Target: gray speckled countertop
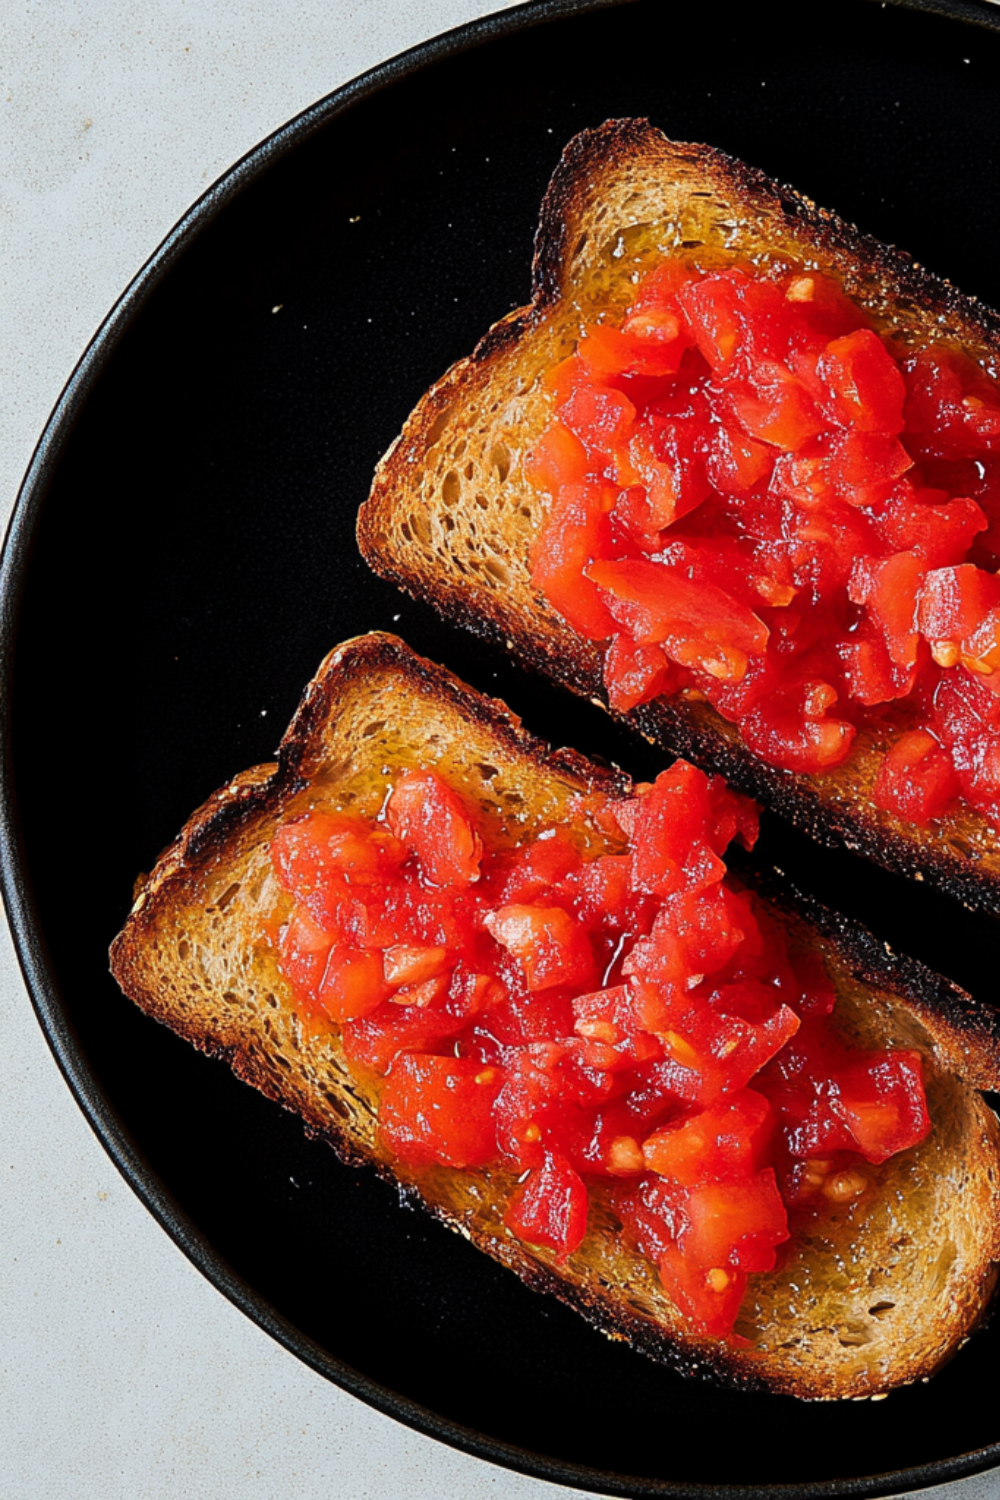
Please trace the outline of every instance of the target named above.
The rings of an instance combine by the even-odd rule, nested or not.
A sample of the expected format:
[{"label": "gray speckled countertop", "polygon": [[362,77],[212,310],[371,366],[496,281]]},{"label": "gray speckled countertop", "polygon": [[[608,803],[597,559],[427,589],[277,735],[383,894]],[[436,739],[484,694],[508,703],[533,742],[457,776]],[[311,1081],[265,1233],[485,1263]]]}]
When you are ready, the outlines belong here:
[{"label": "gray speckled countertop", "polygon": [[[53,1061],[27,1000],[5,924],[0,935],[0,1288],[0,1500],[140,1500],[292,1496],[299,1500],[540,1499],[576,1493],[504,1471],[435,1443],[374,1412],[308,1370],[252,1324],[199,1275],[124,1184],[73,1101]],[[75,362],[125,284],[194,199],[238,157],[287,119],[355,74],[423,39],[501,6],[497,0],[157,0],[1,0],[0,303],[0,500],[4,525],[37,438]],[[996,1473],[953,1488],[965,1500],[1000,1496]]]}]

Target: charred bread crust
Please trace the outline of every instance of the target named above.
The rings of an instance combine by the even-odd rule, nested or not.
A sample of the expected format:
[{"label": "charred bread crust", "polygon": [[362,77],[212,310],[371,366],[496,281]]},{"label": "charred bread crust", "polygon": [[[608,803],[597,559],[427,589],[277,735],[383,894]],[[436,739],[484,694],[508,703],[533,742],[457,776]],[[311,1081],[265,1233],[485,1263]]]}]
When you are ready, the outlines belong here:
[{"label": "charred bread crust", "polygon": [[[602,197],[628,183],[646,192],[634,215],[654,217],[656,182],[680,183],[675,192],[718,205],[733,227],[733,254],[756,253],[767,240],[775,258],[813,262],[837,277],[885,330],[919,342],[944,341],[959,345],[993,375],[1000,375],[1000,315],[921,267],[905,253],[871,238],[790,188],[708,146],[671,142],[645,120],[613,120],[570,141],[545,194],[535,243],[531,304],[506,316],[426,394],[381,462],[358,521],[358,546],[373,569],[454,622],[514,652],[524,664],[607,708],[599,648],[577,636],[534,590],[527,575],[531,536],[522,528],[498,549],[509,566],[511,548],[522,549],[511,587],[504,589],[441,547],[433,567],[418,539],[406,534],[405,511],[411,494],[430,498],[431,526],[438,500],[427,477],[436,445],[452,429],[473,429],[498,393],[509,409],[528,410],[523,390],[547,341],[567,353],[584,319],[580,288],[601,264],[593,246]],[[921,829],[873,805],[868,794],[878,767],[881,746],[862,733],[846,766],[811,778],[772,767],[749,751],[735,729],[707,704],[675,698],[656,700],[616,717],[668,751],[718,772],[823,844],[846,846],[899,873],[927,879],[968,905],[1000,916],[1000,841],[985,817],[965,806]],[[541,502],[515,470],[516,499],[539,515]],[[539,435],[538,413],[548,414],[542,398],[535,396],[525,447]],[[507,527],[514,504],[508,499],[498,526]],[[470,510],[474,527],[490,524]],[[596,255],[588,270],[577,263]]]},{"label": "charred bread crust", "polygon": [[556,305],[564,291],[574,238],[610,172],[657,173],[685,170],[698,179],[698,192],[716,192],[765,222],[780,223],[789,243],[836,259],[851,294],[862,297],[875,314],[890,322],[901,302],[912,315],[926,318],[926,332],[939,336],[939,320],[945,318],[950,335],[967,343],[973,356],[993,369],[1000,355],[1000,313],[920,265],[905,251],[877,240],[794,189],[767,176],[764,172],[709,145],[670,141],[646,119],[624,118],[579,133],[565,149],[543,199],[535,245],[531,308],[536,312]]},{"label": "charred bread crust", "polygon": [[192,814],[177,837],[159,856],[152,874],[138,878],[134,913],[165,883],[182,872],[190,872],[219,852],[256,817],[266,811],[279,813],[285,801],[305,787],[321,756],[324,727],[334,717],[338,701],[355,682],[383,674],[395,674],[413,696],[441,699],[470,722],[485,729],[510,750],[530,756],[540,772],[558,771],[578,779],[582,790],[625,796],[632,781],[616,767],[600,767],[570,748],[554,749],[522,729],[520,719],[500,700],[474,692],[443,667],[418,656],[399,638],[381,631],[350,639],[329,652],[314,675],[278,748],[277,759],[239,773]]},{"label": "charred bread crust", "polygon": [[[267,850],[274,827],[323,781],[330,751],[354,700],[384,682],[401,711],[440,725],[445,714],[457,739],[488,743],[498,765],[505,749],[526,790],[558,781],[566,798],[598,791],[627,797],[633,784],[620,770],[595,766],[574,752],[554,752],[528,733],[501,704],[473,692],[390,636],[372,635],[348,642],[327,656],[279,748],[278,761],[238,776],[196,812],[140,888],[126,926],[111,947],[112,970],[128,997],[203,1051],[227,1062],[238,1076],[301,1117],[308,1132],[326,1139],[346,1164],[368,1166],[538,1290],[556,1295],[604,1332],[685,1373],[698,1373],[731,1384],[824,1400],[863,1395],[931,1373],[981,1321],[994,1286],[1000,1247],[1000,1130],[971,1084],[996,1087],[1000,1074],[997,1030],[960,991],[910,961],[891,960],[865,931],[796,896],[757,886],[784,927],[828,957],[839,983],[866,985],[864,1006],[853,1000],[858,1025],[874,1037],[895,1034],[901,1024],[931,1061],[942,1113],[921,1170],[925,1187],[946,1169],[968,1187],[958,1234],[968,1263],[941,1312],[910,1308],[901,1325],[904,1343],[920,1325],[917,1347],[875,1355],[844,1347],[824,1302],[806,1336],[769,1321],[765,1293],[759,1343],[747,1348],[696,1338],[685,1332],[646,1261],[594,1228],[581,1251],[561,1268],[548,1252],[534,1252],[502,1228],[502,1210],[513,1179],[509,1172],[406,1174],[381,1154],[376,1136],[377,1090],[349,1073],[336,1036],[305,1033],[254,919],[274,894],[234,915],[254,877],[249,860],[268,866]],[[228,946],[245,944],[250,953],[242,970],[233,960],[189,1001],[189,980],[207,960],[168,940],[175,927],[188,940],[184,909],[189,908],[209,961]],[[885,1258],[910,1254],[883,1235],[868,1274],[878,1279]],[[597,1197],[594,1208],[606,1225],[608,1207]],[[853,1230],[863,1244],[868,1231],[863,1219]]]},{"label": "charred bread crust", "polygon": [[898,996],[921,1020],[950,1067],[961,1079],[978,1089],[994,1093],[1000,1089],[1000,1011],[980,1004],[959,986],[876,938],[865,926],[815,900],[774,870],[759,872],[741,866],[738,878],[767,902],[824,939],[844,970],[862,985]]}]

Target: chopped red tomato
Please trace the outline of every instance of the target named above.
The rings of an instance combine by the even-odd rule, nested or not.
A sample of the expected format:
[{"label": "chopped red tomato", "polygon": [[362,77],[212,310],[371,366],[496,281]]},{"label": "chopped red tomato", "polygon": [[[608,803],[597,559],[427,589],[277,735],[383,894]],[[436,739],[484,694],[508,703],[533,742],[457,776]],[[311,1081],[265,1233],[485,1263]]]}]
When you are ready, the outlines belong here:
[{"label": "chopped red tomato", "polygon": [[749,1273],[771,1270],[776,1262],[775,1247],[789,1238],[787,1217],[772,1168],[768,1168],[734,1182],[710,1182],[692,1189],[687,1199],[686,1210],[689,1226],[681,1236],[681,1248],[690,1259],[705,1267],[732,1265]]},{"label": "chopped red tomato", "polygon": [[[554,396],[553,418],[525,462],[529,478],[548,498],[548,513],[532,547],[533,581],[552,607],[581,635],[604,646],[604,682],[611,708],[625,714],[654,698],[689,692],[735,724],[751,751],[779,768],[811,776],[848,760],[860,728],[934,732],[939,747],[923,771],[931,804],[944,808],[950,760],[960,796],[1000,826],[997,778],[980,767],[1000,760],[1000,725],[985,731],[965,715],[966,689],[948,687],[947,731],[933,703],[938,673],[977,678],[1000,697],[1000,392],[994,377],[940,345],[900,357],[897,348],[831,279],[809,269],[758,272],[748,265],[708,271],[683,257],[662,260],[637,284],[630,307],[583,329],[577,351],[545,379]],[[887,771],[876,796],[904,817],[908,797],[889,788]]]},{"label": "chopped red tomato", "polygon": [[283,968],[298,997],[308,1002],[316,993],[323,975],[333,937],[313,920],[306,905],[299,905],[294,910],[288,922],[281,931],[279,946]]},{"label": "chopped red tomato", "polygon": [[588,1201],[586,1186],[580,1176],[565,1159],[547,1152],[543,1166],[530,1170],[527,1178],[511,1199],[503,1222],[519,1237],[530,1243],[550,1247],[561,1260],[578,1249],[586,1232]]},{"label": "chopped red tomato", "polygon": [[763,758],[791,771],[814,773],[840,764],[847,758],[857,733],[856,728],[846,719],[827,717],[838,696],[830,684],[820,681],[806,681],[774,692],[759,699],[746,715],[741,726],[744,738],[751,749]]},{"label": "chopped red tomato", "polygon": [[748,1088],[725,1093],[708,1109],[677,1123],[662,1127],[647,1138],[643,1148],[644,1163],[647,1169],[689,1186],[699,1183],[743,1176],[754,1170],[773,1129],[773,1117],[767,1099]]},{"label": "chopped red tomato", "polygon": [[429,1053],[441,1047],[464,1031],[468,1024],[467,1018],[441,1009],[409,1006],[399,1007],[387,1002],[360,1019],[345,1022],[342,1033],[345,1054],[349,1061],[378,1074],[385,1075],[398,1057],[406,1052]]},{"label": "chopped red tomato", "polygon": [[923,825],[944,812],[958,795],[959,785],[952,761],[932,734],[925,730],[913,730],[900,735],[888,751],[880,767],[873,791],[873,797],[878,805],[914,823]]},{"label": "chopped red tomato", "polygon": [[927,574],[918,600],[916,619],[921,633],[928,642],[935,661],[942,667],[953,667],[959,662],[969,670],[983,676],[992,676],[1000,665],[1000,578],[970,564],[934,570]]},{"label": "chopped red tomato", "polygon": [[[736,1317],[748,1276],[770,1268],[787,1234],[785,1203],[821,1205],[862,1194],[866,1180],[850,1163],[879,1162],[919,1141],[929,1128],[918,1054],[848,1047],[831,1023],[834,991],[819,956],[788,955],[783,932],[757,899],[729,884],[723,856],[734,837],[752,845],[758,825],[754,806],[713,778],[680,761],[627,799],[595,794],[573,804],[574,833],[556,823],[509,845],[510,830],[494,843],[456,788],[438,771],[414,768],[398,776],[376,818],[317,811],[279,828],[270,851],[282,897],[263,925],[296,1009],[311,1025],[340,1031],[345,1064],[378,1092],[378,1148],[407,1171],[496,1167],[519,1176],[503,1212],[505,1231],[564,1260],[580,1246],[586,1230],[590,1187],[599,1180],[610,1191],[627,1240],[653,1262],[682,1319],[704,1337],[726,1337]],[[918,746],[907,761],[918,769],[933,757]],[[780,308],[768,337],[780,336]]]},{"label": "chopped red tomato", "polygon": [[483,845],[468,810],[461,800],[433,771],[412,771],[404,774],[394,787],[386,804],[386,819],[392,831],[406,847],[415,853],[425,876],[433,884],[443,886],[467,884],[478,880]]},{"label": "chopped red tomato", "polygon": [[585,930],[561,907],[511,904],[501,907],[486,918],[486,926],[495,940],[519,961],[529,990],[543,990],[556,985],[585,985],[594,978],[594,959],[589,939]]},{"label": "chopped red tomato", "polygon": [[319,1005],[335,1022],[343,1022],[361,1017],[376,1009],[390,992],[390,986],[385,982],[381,958],[378,953],[337,946],[330,954],[316,992]]},{"label": "chopped red tomato", "polygon": [[615,625],[595,585],[587,580],[586,568],[610,546],[610,524],[605,486],[589,482],[562,486],[553,504],[544,538],[534,551],[532,576],[549,601],[578,632],[591,639],[603,639],[614,633]]},{"label": "chopped red tomato", "polygon": [[396,1060],[379,1096],[379,1138],[400,1160],[413,1164],[435,1162],[454,1167],[481,1166],[498,1155],[492,1106],[502,1080],[499,1069],[470,1060],[405,1053]]},{"label": "chopped red tomato", "polygon": [[729,1266],[704,1267],[684,1254],[676,1246],[669,1246],[659,1260],[659,1271],[662,1284],[676,1306],[693,1328],[707,1337],[723,1338],[732,1331],[747,1285],[746,1273]]},{"label": "chopped red tomato", "polygon": [[870,329],[863,328],[830,342],[818,361],[817,370],[829,393],[828,408],[833,419],[841,425],[864,433],[895,434],[902,430],[905,387],[899,367],[878,335]]},{"label": "chopped red tomato", "polygon": [[611,705],[623,713],[639,704],[669,691],[669,686],[676,677],[676,672],[664,649],[656,644],[636,644],[626,633],[613,636],[605,658],[605,679]]},{"label": "chopped red tomato", "polygon": [[881,1054],[873,1054],[847,1062],[836,1075],[838,1093],[831,1106],[844,1122],[865,1159],[876,1165],[923,1139],[930,1127],[922,1078],[922,1065],[919,1053],[897,1050]]},{"label": "chopped red tomato", "polygon": [[746,672],[749,656],[764,651],[768,636],[767,628],[757,615],[715,585],[693,582],[681,569],[651,561],[629,560],[618,562],[594,562],[587,568],[587,577],[597,585],[613,618],[628,630],[638,645],[660,644],[668,656],[680,666],[696,668],[717,679],[741,678]]}]

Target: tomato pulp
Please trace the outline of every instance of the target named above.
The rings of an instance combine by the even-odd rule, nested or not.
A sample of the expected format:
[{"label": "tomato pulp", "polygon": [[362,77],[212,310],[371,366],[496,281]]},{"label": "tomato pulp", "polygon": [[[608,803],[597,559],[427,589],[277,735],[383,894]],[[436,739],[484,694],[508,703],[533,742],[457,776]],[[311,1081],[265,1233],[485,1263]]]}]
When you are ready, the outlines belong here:
[{"label": "tomato pulp", "polygon": [[763,275],[747,265],[707,271],[668,259],[641,279],[623,319],[587,326],[573,354],[546,377],[555,400],[553,419],[525,462],[527,477],[551,501],[531,558],[534,583],[576,631],[605,645],[604,674],[610,705],[624,712],[660,694],[691,693],[710,702],[762,759],[792,772],[819,773],[848,759],[859,729],[872,728],[888,746],[872,792],[877,804],[912,822],[926,823],[962,799],[1000,826],[1000,393],[978,365],[941,345],[898,353],[833,281],[811,270]]},{"label": "tomato pulp", "polygon": [[[860,1198],[872,1189],[871,1168],[922,1139],[930,1129],[918,1052],[865,1052],[847,1045],[833,1023],[834,989],[817,956],[794,951],[764,903],[728,879],[723,855],[734,837],[751,847],[757,832],[756,808],[721,782],[680,761],[628,799],[579,798],[570,825],[546,827],[515,845],[492,838],[474,808],[433,769],[409,770],[396,779],[378,818],[316,810],[277,829],[270,853],[286,904],[269,931],[298,1012],[313,1024],[339,1029],[349,1066],[377,1083],[379,1147],[408,1169],[501,1167],[514,1176],[504,1215],[508,1231],[563,1261],[582,1246],[594,1191],[613,1207],[627,1242],[657,1265],[664,1288],[692,1330],[711,1337],[729,1336],[750,1274],[772,1269],[799,1216]],[[583,826],[599,840],[579,843]]]}]

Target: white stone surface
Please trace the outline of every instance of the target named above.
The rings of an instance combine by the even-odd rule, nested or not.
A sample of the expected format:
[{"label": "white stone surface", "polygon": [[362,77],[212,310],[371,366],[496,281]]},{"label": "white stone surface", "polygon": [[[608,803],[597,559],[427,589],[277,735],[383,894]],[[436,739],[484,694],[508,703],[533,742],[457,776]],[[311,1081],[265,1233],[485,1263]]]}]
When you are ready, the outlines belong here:
[{"label": "white stone surface", "polygon": [[[123,1183],[75,1105],[36,1025],[4,927],[0,945],[0,1500],[141,1500],[295,1496],[297,1500],[487,1500],[536,1500],[575,1493],[495,1468],[430,1441],[368,1409],[308,1370],[250,1323],[201,1278]],[[44,422],[86,344],[123,287],[200,192],[267,133],[339,84],[409,45],[496,8],[498,0],[331,0],[0,0],[0,518],[4,523]],[[956,1500],[998,1500],[996,1474],[954,1488]]]}]

